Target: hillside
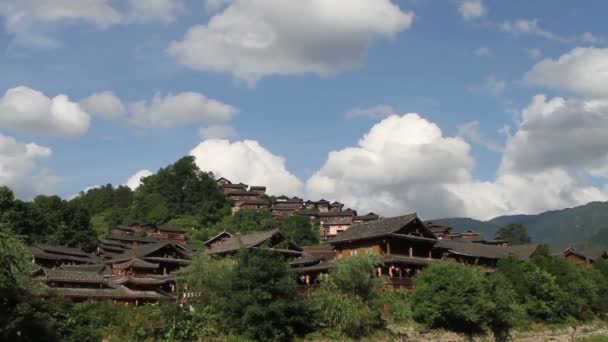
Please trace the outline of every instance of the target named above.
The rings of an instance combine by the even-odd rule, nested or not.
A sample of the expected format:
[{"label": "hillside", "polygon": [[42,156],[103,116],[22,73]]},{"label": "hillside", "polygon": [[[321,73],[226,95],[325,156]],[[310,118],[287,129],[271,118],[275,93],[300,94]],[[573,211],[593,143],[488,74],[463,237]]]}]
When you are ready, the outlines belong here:
[{"label": "hillside", "polygon": [[596,237],[607,235],[602,229],[608,229],[608,202],[592,202],[585,205],[561,210],[549,211],[536,215],[516,215],[500,216],[487,221],[482,221],[469,218],[448,218],[433,220],[446,223],[452,226],[457,230],[463,230],[470,229],[478,231],[487,239],[493,238],[496,231],[503,226],[514,223],[520,223],[526,225],[532,240],[557,245],[563,245],[574,244],[582,247],[591,246],[598,246],[606,247],[607,241]]}]

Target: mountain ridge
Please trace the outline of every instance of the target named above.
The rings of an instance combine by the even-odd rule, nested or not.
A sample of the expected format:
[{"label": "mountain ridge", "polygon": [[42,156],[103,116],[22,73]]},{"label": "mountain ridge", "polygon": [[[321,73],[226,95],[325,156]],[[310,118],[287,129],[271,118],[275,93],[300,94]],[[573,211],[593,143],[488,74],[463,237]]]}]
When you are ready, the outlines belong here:
[{"label": "mountain ridge", "polygon": [[517,223],[525,225],[533,241],[556,245],[574,245],[582,248],[594,246],[601,247],[608,247],[608,241],[601,240],[597,241],[597,236],[606,236],[604,230],[608,231],[608,202],[593,201],[584,205],[556,210],[547,211],[537,214],[502,215],[485,221],[464,217],[441,218],[432,221],[448,224],[458,231],[470,229],[480,232],[485,239],[492,239],[498,229],[504,226]]}]

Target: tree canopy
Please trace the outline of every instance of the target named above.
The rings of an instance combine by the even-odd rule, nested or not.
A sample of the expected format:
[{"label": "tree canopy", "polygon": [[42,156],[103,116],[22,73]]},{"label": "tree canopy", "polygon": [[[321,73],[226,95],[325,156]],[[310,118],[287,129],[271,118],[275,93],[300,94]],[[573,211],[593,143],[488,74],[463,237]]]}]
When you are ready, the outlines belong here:
[{"label": "tree canopy", "polygon": [[511,224],[506,226],[499,229],[496,233],[496,238],[502,240],[508,241],[510,245],[518,245],[528,243],[531,241],[526,228],[523,224]]}]

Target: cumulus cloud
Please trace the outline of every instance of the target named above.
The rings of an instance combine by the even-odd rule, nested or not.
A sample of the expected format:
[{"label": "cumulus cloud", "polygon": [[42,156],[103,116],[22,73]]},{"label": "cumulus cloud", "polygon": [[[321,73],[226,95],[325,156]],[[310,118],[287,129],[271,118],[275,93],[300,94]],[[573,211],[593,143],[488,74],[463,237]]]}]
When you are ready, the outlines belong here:
[{"label": "cumulus cloud", "polygon": [[475,163],[469,154],[470,146],[460,137],[444,137],[439,127],[416,114],[411,113],[401,116],[393,115],[376,124],[359,142],[357,146],[330,152],[324,165],[308,181],[306,186],[309,196],[337,198],[341,201],[364,211],[372,210],[381,212],[386,215],[393,215],[411,211],[417,211],[428,218],[437,215],[458,215],[464,212],[464,202],[446,190],[445,184],[466,182],[469,178],[469,171]]},{"label": "cumulus cloud", "polygon": [[291,196],[302,194],[302,184],[300,180],[286,169],[285,158],[273,154],[262,146],[256,141],[248,140],[232,142],[226,140],[210,139],[202,142],[190,151],[190,155],[194,156],[197,164],[201,170],[213,172],[217,176],[225,177],[235,182],[241,182],[251,185],[267,185],[268,193],[278,195],[283,194]]},{"label": "cumulus cloud", "polygon": [[7,31],[13,35],[16,43],[26,46],[50,48],[60,46],[61,42],[48,34],[49,30],[60,24],[80,23],[90,25],[99,29],[104,29],[114,25],[138,22],[148,22],[152,21],[171,22],[175,20],[177,14],[183,7],[182,0],[128,0],[128,4],[120,9],[112,6],[112,0],[3,0],[0,4],[0,16],[4,17]]},{"label": "cumulus cloud", "polygon": [[204,127],[200,129],[200,134],[201,138],[206,139],[224,139],[232,137],[237,135],[236,130],[232,126],[228,125],[211,125],[213,126]]},{"label": "cumulus cloud", "polygon": [[38,162],[51,156],[52,152],[50,148],[32,143],[23,143],[18,141],[12,137],[0,134],[0,185],[4,185],[13,189],[18,197],[28,199],[37,194],[52,192],[59,179],[47,170],[39,168]]},{"label": "cumulus cloud", "polygon": [[52,136],[79,136],[87,133],[90,123],[90,116],[76,103],[71,101],[67,96],[62,94],[51,98],[39,91],[23,86],[19,86],[7,90],[0,100],[0,127],[33,134]]},{"label": "cumulus cloud", "polygon": [[86,23],[102,29],[121,22],[122,15],[110,5],[108,0],[56,0],[52,1],[44,0],[4,0],[0,7],[0,14],[4,17],[7,30],[14,35],[17,42],[26,45],[45,47],[53,47],[59,45],[57,41],[45,33],[45,28],[53,24],[72,21]]},{"label": "cumulus cloud", "polygon": [[403,11],[390,0],[356,0],[310,1],[288,0],[281,1],[263,0],[234,0],[220,12],[212,16],[208,23],[191,27],[182,40],[171,42],[167,52],[180,63],[197,70],[231,73],[235,77],[253,85],[261,78],[272,75],[288,75],[308,73],[327,75],[349,68],[360,63],[373,39],[378,36],[391,37],[411,26],[414,16],[413,12]]},{"label": "cumulus cloud", "polygon": [[462,17],[466,20],[470,20],[479,18],[484,16],[488,12],[482,0],[461,0],[458,9]]},{"label": "cumulus cloud", "polygon": [[134,103],[130,106],[132,113],[132,121],[137,125],[147,127],[162,127],[166,128],[192,122],[204,122],[213,124],[226,122],[230,120],[238,111],[233,107],[195,92],[185,92],[174,95],[170,94],[166,95],[156,94],[151,101],[139,101]]},{"label": "cumulus cloud", "polygon": [[80,104],[82,108],[91,113],[109,119],[115,119],[123,117],[126,113],[126,108],[120,99],[110,91],[105,91],[103,92],[95,93],[81,100]]},{"label": "cumulus cloud", "polygon": [[[569,103],[558,99],[549,100],[539,95],[523,111],[513,135],[508,137],[496,179],[484,181],[475,179],[472,175],[474,161],[470,153],[471,147],[462,137],[446,137],[438,126],[417,114],[393,115],[379,122],[354,146],[330,152],[324,165],[307,181],[306,188],[309,196],[336,198],[363,211],[372,210],[385,215],[393,215],[415,211],[427,219],[457,215],[486,219],[505,214],[532,213],[582,204],[592,201],[608,199],[608,187],[590,185],[585,182],[585,174],[600,177],[608,177],[608,142],[600,132],[608,131],[606,125],[607,115],[596,112],[606,104],[590,103]],[[479,122],[462,125],[458,134],[475,142],[486,143],[484,136],[479,133]],[[575,110],[584,108],[588,111],[584,114]]]},{"label": "cumulus cloud", "polygon": [[608,49],[604,48],[582,47],[577,47],[561,56],[557,59],[545,59],[537,63],[525,76],[526,81],[536,84],[547,86],[569,91],[580,94],[587,97],[608,97]]},{"label": "cumulus cloud", "polygon": [[142,127],[169,128],[191,123],[201,123],[210,124],[218,132],[216,125],[221,125],[229,122],[238,111],[236,108],[216,100],[209,98],[202,94],[194,92],[184,92],[177,94],[168,94],[164,95],[160,93],[155,94],[151,100],[141,100],[126,104],[109,90],[93,94],[81,100],[80,105],[89,111],[107,119],[124,119],[135,125]]},{"label": "cumulus cloud", "polygon": [[383,104],[378,105],[366,108],[355,108],[346,113],[347,118],[365,117],[376,118],[382,118],[387,117],[393,114],[395,112],[391,106]]},{"label": "cumulus cloud", "polygon": [[142,178],[144,178],[154,174],[151,171],[146,169],[143,169],[138,171],[130,177],[128,179],[123,185],[127,186],[132,189],[130,190],[135,190],[140,186],[142,182],[141,183]]}]

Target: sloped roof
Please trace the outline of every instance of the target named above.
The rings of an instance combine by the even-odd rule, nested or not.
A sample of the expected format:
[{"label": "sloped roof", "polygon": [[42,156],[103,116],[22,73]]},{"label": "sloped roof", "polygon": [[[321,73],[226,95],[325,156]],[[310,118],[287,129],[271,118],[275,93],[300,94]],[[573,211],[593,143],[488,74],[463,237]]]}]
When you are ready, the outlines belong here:
[{"label": "sloped roof", "polygon": [[512,246],[505,246],[487,245],[463,241],[443,240],[439,240],[437,246],[446,249],[455,254],[492,259],[497,259],[504,258],[512,254],[519,258],[521,260],[528,260],[540,245],[536,243]]},{"label": "sloped roof", "polygon": [[301,209],[297,211],[297,214],[301,215],[312,216],[318,216],[320,212],[316,209]]},{"label": "sloped roof", "polygon": [[387,254],[383,256],[384,262],[389,263],[416,265],[426,266],[438,260],[435,260],[427,258],[415,257],[411,257],[403,255]]},{"label": "sloped roof", "polygon": [[354,216],[355,214],[355,212],[351,210],[342,210],[344,211],[326,212],[319,212],[318,215],[320,217],[331,217],[350,216]]},{"label": "sloped roof", "polygon": [[50,253],[63,254],[76,256],[87,257],[90,255],[79,248],[68,247],[55,245],[51,245],[36,243],[34,246],[45,252]]},{"label": "sloped roof", "polygon": [[358,220],[375,220],[379,218],[379,215],[376,214],[372,212],[369,213],[364,215],[359,216],[355,216],[355,219]]},{"label": "sloped roof", "polygon": [[97,273],[99,274],[103,272],[106,266],[106,265],[101,263],[99,264],[95,264],[73,265],[62,265],[60,268],[67,271],[90,272]]},{"label": "sloped roof", "polygon": [[174,297],[154,291],[139,291],[131,290],[123,286],[119,286],[116,288],[96,289],[86,288],[54,288],[46,286],[44,291],[48,293],[52,293],[54,292],[64,297],[78,298],[101,299],[150,299],[154,300],[165,299],[174,299]]},{"label": "sloped roof", "polygon": [[227,194],[225,195],[229,197],[234,196],[250,195],[251,196],[261,196],[258,193],[246,190],[243,190],[239,191],[234,191]]},{"label": "sloped roof", "polygon": [[168,226],[159,226],[156,228],[160,231],[172,232],[183,233],[186,231],[184,229],[180,227]]},{"label": "sloped roof", "polygon": [[396,232],[405,226],[417,219],[417,213],[412,213],[412,214],[388,218],[384,218],[368,222],[355,224],[349,229],[342,232],[336,236],[328,240],[329,245],[334,243],[385,236]]},{"label": "sloped roof", "polygon": [[207,246],[214,242],[214,241],[226,236],[229,238],[233,236],[234,235],[226,231],[223,231],[203,243],[206,247]]},{"label": "sloped roof", "polygon": [[161,241],[159,240],[161,239],[154,237],[140,237],[128,235],[109,235],[105,237],[106,238],[104,239],[121,241],[138,242],[153,243]]},{"label": "sloped roof", "polygon": [[218,254],[231,252],[236,251],[243,248],[249,248],[259,246],[273,237],[277,235],[283,236],[279,229],[272,229],[272,230],[249,233],[250,234],[238,235],[238,234],[209,249],[208,254]]},{"label": "sloped roof", "polygon": [[115,263],[124,261],[136,258],[140,258],[145,257],[167,246],[171,246],[175,249],[179,251],[181,248],[183,256],[187,256],[189,254],[186,248],[179,244],[175,244],[168,241],[162,241],[149,245],[140,247],[125,251],[125,253],[120,255],[115,258],[106,261],[106,263]]},{"label": "sloped roof", "polygon": [[131,267],[138,268],[155,269],[159,267],[159,264],[156,264],[145,261],[138,258],[135,258],[123,263],[119,263],[114,265],[113,268],[120,269],[126,269]]},{"label": "sloped roof", "polygon": [[106,283],[104,277],[97,273],[93,272],[70,271],[66,270],[54,269],[44,269],[45,276],[43,277],[48,281],[65,281],[69,282],[90,283]]}]

